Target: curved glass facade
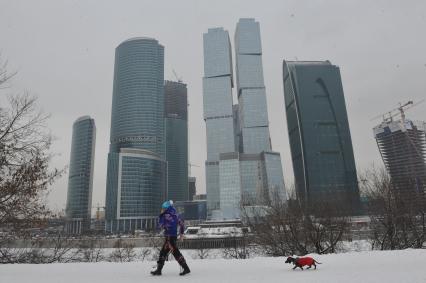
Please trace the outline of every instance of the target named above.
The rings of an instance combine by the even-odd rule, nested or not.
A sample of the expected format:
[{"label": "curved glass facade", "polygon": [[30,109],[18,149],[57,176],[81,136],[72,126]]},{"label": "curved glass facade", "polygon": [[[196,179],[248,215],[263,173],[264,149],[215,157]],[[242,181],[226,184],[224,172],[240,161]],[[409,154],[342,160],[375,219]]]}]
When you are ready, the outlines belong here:
[{"label": "curved glass facade", "polygon": [[289,136],[295,179],[297,197],[311,202],[317,199],[347,201],[355,211],[359,206],[359,195],[356,170],[342,84],[339,68],[328,61],[320,62],[292,62],[284,61],[283,68],[284,94]]},{"label": "curved glass facade", "polygon": [[88,116],[83,116],[76,120],[73,125],[73,127],[69,173],[66,212],[67,221],[66,230],[69,233],[78,234],[87,231],[90,227],[91,210],[92,200],[93,174],[96,133],[96,129],[94,120]]},{"label": "curved glass facade", "polygon": [[107,188],[106,199],[106,231],[131,231],[135,229],[145,229],[154,227],[155,219],[158,214],[158,209],[165,197],[166,189],[165,137],[164,108],[164,47],[154,39],[141,37],[129,39],[120,44],[116,49],[115,57],[110,144],[110,152],[108,156]]},{"label": "curved glass facade", "polygon": [[111,144],[110,151],[118,152],[120,148],[134,148],[147,149],[163,157],[165,153],[164,126],[164,47],[159,44],[157,40],[148,38],[136,38],[127,40],[122,43],[116,48],[115,59],[113,93],[110,140]]}]

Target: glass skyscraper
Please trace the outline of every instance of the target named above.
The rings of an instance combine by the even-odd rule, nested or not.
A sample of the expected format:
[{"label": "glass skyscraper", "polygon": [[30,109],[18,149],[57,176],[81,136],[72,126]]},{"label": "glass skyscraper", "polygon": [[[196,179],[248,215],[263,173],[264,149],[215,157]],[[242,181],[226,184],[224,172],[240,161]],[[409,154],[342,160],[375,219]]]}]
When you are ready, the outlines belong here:
[{"label": "glass skyscraper", "polygon": [[165,160],[166,151],[165,142],[164,97],[164,48],[156,39],[142,37],[127,40],[123,42],[116,48],[115,57],[112,110],[110,144],[110,151],[108,157],[107,188],[106,199],[106,231],[115,232],[154,228],[161,203],[165,200],[167,185],[167,164]]},{"label": "glass skyscraper", "polygon": [[[208,208],[212,218],[238,218],[240,204],[253,205],[265,204],[272,189],[280,191],[280,196],[285,196],[285,190],[280,155],[271,151],[265,88],[263,79],[262,54],[259,23],[252,19],[242,19],[238,22],[235,37],[235,44],[238,104],[233,105],[232,95],[233,79],[231,49],[228,33],[221,28],[209,29],[208,33],[204,34],[204,69],[205,75],[203,79],[204,109],[204,118],[206,122],[207,140],[206,182]],[[279,170],[275,169],[279,161]],[[218,213],[212,213],[215,209]],[[269,158],[270,155],[276,158]]]},{"label": "glass skyscraper", "polygon": [[207,143],[207,160],[205,164],[206,172],[206,182],[207,204],[209,212],[220,209],[219,157],[220,153],[235,152],[233,109],[232,95],[233,79],[231,52],[231,47],[228,32],[221,28],[213,28],[203,35],[204,47],[204,66],[203,91],[204,119],[206,123]]},{"label": "glass skyscraper", "polygon": [[332,64],[328,61],[313,62],[291,61],[284,61],[283,66],[284,95],[289,137],[295,180],[296,192],[299,199],[311,202],[318,200],[343,201],[353,209],[358,209],[359,203],[359,194],[354,156],[339,67]]},{"label": "glass skyscraper", "polygon": [[94,120],[89,116],[84,116],[79,118],[73,123],[73,128],[70,161],[68,187],[66,209],[66,214],[67,220],[65,229],[67,233],[74,234],[80,234],[89,230],[90,226],[92,199],[93,175],[95,151],[96,129]]},{"label": "glass skyscraper", "polygon": [[174,201],[185,201],[189,199],[188,172],[188,137],[187,104],[187,89],[186,84],[179,82],[165,81],[164,91],[165,93],[165,113],[166,135],[166,156],[168,172],[167,191],[167,199],[170,199]]},{"label": "glass skyscraper", "polygon": [[264,204],[274,199],[286,200],[286,198],[280,153],[272,151],[270,138],[266,94],[263,75],[261,38],[259,22],[249,18],[246,19],[242,18],[237,24],[235,35],[236,70],[237,84],[237,91],[239,110],[238,109],[239,127],[239,151],[244,154],[240,154],[243,202],[249,204]]},{"label": "glass skyscraper", "polygon": [[237,90],[239,106],[239,112],[240,128],[243,148],[242,149],[244,153],[258,153],[271,150],[267,107],[262,62],[262,52],[259,23],[252,19],[240,19],[237,25],[235,35],[236,72],[237,82]]}]

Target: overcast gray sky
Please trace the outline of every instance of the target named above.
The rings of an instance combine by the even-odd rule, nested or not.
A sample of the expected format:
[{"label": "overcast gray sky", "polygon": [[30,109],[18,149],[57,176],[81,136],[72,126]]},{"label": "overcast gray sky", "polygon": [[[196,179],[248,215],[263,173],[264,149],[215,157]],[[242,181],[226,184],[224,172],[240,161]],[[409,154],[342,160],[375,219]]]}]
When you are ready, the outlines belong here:
[{"label": "overcast gray sky", "polygon": [[[199,193],[205,192],[204,163],[206,156],[205,125],[202,116],[202,87],[203,65],[202,35],[209,27],[223,27],[230,32],[232,44],[237,20],[242,17],[253,17],[261,24],[264,72],[273,150],[281,152],[284,174],[287,184],[294,182],[283,101],[282,60],[329,60],[340,67],[357,167],[362,170],[372,163],[382,164],[372,133],[372,127],[381,120],[369,121],[373,117],[396,107],[398,102],[410,100],[418,101],[426,97],[426,0],[399,1],[285,0],[270,1],[224,0],[207,1],[195,0],[167,1],[38,1],[0,0],[0,50],[4,59],[9,60],[9,69],[18,71],[11,88],[0,93],[3,97],[6,92],[28,90],[39,97],[39,102],[44,111],[52,114],[49,126],[56,139],[51,150],[58,154],[53,161],[54,167],[68,166],[73,122],[81,115],[91,115],[95,120],[97,132],[93,204],[103,204],[105,199],[106,165],[109,140],[114,54],[115,47],[127,38],[138,36],[154,37],[165,46],[165,79],[174,79],[173,68],[188,86],[190,142],[190,162],[201,167],[192,167],[192,174],[197,177],[197,189]],[[68,174],[53,185],[49,200],[51,207],[60,209],[65,207]],[[426,102],[406,112],[409,118],[425,120]]]}]

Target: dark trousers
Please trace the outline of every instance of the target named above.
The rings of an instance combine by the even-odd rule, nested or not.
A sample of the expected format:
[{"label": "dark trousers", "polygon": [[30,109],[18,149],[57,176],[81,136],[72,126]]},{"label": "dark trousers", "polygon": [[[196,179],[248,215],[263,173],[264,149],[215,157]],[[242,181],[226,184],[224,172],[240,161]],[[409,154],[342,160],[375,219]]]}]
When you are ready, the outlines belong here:
[{"label": "dark trousers", "polygon": [[178,263],[182,266],[185,264],[185,260],[183,256],[177,247],[176,243],[177,241],[177,236],[173,237],[167,236],[160,252],[160,254],[158,264],[162,266],[167,258],[167,257],[170,251],[171,252]]}]

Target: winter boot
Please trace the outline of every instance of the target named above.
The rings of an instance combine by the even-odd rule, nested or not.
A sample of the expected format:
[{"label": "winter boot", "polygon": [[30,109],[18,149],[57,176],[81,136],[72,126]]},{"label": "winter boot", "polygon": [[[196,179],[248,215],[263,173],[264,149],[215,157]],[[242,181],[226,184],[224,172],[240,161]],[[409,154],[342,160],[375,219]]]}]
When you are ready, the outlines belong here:
[{"label": "winter boot", "polygon": [[191,272],[190,271],[190,270],[186,262],[184,260],[181,264],[182,268],[183,266],[183,271],[178,275],[183,276]]},{"label": "winter boot", "polygon": [[151,270],[151,274],[155,276],[159,276],[162,275],[162,269],[164,265],[164,263],[162,262],[157,262],[157,269],[152,271]]}]

